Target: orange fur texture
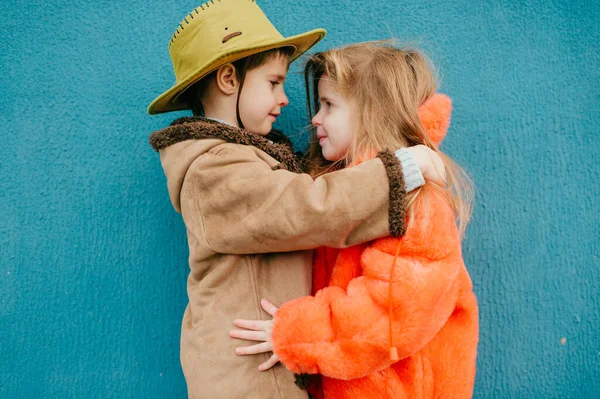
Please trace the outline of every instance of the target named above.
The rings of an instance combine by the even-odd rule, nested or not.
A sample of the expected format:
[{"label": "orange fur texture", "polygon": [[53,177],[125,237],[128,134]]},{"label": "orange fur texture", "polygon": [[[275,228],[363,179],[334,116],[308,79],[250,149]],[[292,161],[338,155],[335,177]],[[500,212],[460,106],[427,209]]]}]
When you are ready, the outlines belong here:
[{"label": "orange fur texture", "polygon": [[[471,398],[473,389],[478,336],[478,308],[471,281],[462,259],[460,239],[453,212],[443,193],[426,185],[413,205],[415,212],[406,234],[400,238],[383,238],[370,243],[341,250],[323,248],[316,250],[313,266],[313,296],[300,298],[283,305],[275,316],[273,334],[274,350],[286,367],[296,373],[322,374],[322,385],[317,396],[328,399],[373,398],[381,399],[390,398],[414,399],[431,398]],[[451,105],[447,96],[436,95],[423,105],[427,108],[419,114],[437,146],[448,129]],[[394,362],[390,357],[390,341],[396,348],[400,359]],[[396,250],[399,255],[393,267]]]},{"label": "orange fur texture", "polygon": [[419,118],[424,129],[428,136],[436,146],[440,145],[447,132],[450,122],[452,107],[452,100],[447,96],[440,93],[436,93],[422,104],[419,108],[418,113]]}]

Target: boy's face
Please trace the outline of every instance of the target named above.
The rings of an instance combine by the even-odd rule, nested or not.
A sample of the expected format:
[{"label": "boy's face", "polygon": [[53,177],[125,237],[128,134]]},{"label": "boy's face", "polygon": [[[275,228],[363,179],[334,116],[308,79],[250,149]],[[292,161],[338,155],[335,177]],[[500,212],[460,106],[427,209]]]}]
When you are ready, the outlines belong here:
[{"label": "boy's face", "polygon": [[286,77],[289,64],[288,58],[284,56],[274,55],[259,67],[247,72],[245,78],[239,101],[239,110],[240,116],[245,128],[252,133],[262,135],[267,135],[272,129],[272,125],[280,114],[282,108],[289,104],[283,85]]},{"label": "boy's face", "polygon": [[354,104],[348,101],[333,87],[328,78],[326,73],[319,79],[318,86],[319,104],[320,104],[318,113],[314,116],[311,122],[316,128],[317,134],[324,158],[330,161],[338,161],[345,157],[350,149],[356,123],[355,119],[356,113]]}]

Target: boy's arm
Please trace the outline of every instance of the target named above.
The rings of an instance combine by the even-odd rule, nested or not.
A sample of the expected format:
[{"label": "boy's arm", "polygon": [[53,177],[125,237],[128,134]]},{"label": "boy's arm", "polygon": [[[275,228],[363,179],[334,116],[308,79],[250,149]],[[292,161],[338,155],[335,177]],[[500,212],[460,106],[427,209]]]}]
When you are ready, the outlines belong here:
[{"label": "boy's arm", "polygon": [[279,252],[309,249],[321,246],[345,247],[372,240],[387,235],[402,236],[405,229],[405,185],[401,166],[395,155],[388,152],[381,153],[378,158],[354,167],[322,176],[314,180],[308,174],[298,174],[282,170],[273,171],[269,166],[249,151],[245,151],[238,146],[224,144],[218,151],[204,154],[190,166],[182,191],[183,215],[185,220],[194,220],[193,226],[199,226],[206,245],[215,252],[237,254]]}]

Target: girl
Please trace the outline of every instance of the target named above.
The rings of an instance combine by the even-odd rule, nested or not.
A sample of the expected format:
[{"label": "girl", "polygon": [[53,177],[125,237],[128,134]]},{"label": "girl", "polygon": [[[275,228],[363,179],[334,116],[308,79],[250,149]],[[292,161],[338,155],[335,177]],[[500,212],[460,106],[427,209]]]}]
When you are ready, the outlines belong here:
[{"label": "girl", "polygon": [[[259,368],[264,371],[279,360],[294,373],[322,374],[322,392],[326,398],[470,398],[473,390],[478,332],[477,305],[469,276],[462,260],[460,240],[470,214],[471,194],[468,177],[447,156],[443,156],[448,184],[443,187],[429,182],[405,198],[407,230],[401,238],[384,238],[342,250],[324,248],[316,252],[313,265],[313,291],[317,295],[290,301],[279,309],[266,300],[261,301],[264,309],[274,317],[272,321],[235,320],[234,325],[246,329],[230,331],[232,337],[264,342],[253,346],[238,348],[237,353],[243,355],[274,351],[272,358]],[[437,148],[447,129],[451,105],[447,97],[435,94],[435,80],[426,58],[417,51],[399,49],[380,43],[363,43],[315,54],[306,66],[307,90],[312,86],[318,112],[312,119],[314,129],[312,146],[309,153],[314,161],[313,175],[319,175],[345,166],[352,167],[368,159],[381,150],[423,144],[433,149]]]}]

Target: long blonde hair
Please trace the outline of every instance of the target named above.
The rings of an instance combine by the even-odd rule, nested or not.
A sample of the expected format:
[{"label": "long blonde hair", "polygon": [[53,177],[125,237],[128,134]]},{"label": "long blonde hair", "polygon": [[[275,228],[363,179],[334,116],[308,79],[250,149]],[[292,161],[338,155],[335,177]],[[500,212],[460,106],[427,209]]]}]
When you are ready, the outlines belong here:
[{"label": "long blonde hair", "polygon": [[[324,159],[316,134],[316,129],[312,129],[312,135],[308,153],[308,159],[312,175],[318,175],[342,168],[386,149],[391,150],[422,144],[438,152],[445,165],[446,173],[446,185],[442,187],[430,182],[426,184],[445,193],[455,213],[460,233],[464,233],[471,215],[473,192],[470,178],[452,159],[438,150],[426,133],[419,119],[418,108],[436,92],[436,83],[431,62],[424,54],[414,49],[400,49],[386,41],[355,44],[314,54],[308,61],[305,68],[305,79],[310,119],[319,107],[318,82],[325,75],[334,88],[345,98],[353,101],[358,111],[356,118],[356,130],[350,147],[344,159],[336,162],[330,162]],[[412,206],[422,190],[418,189],[408,195],[409,223],[412,219]]]}]

